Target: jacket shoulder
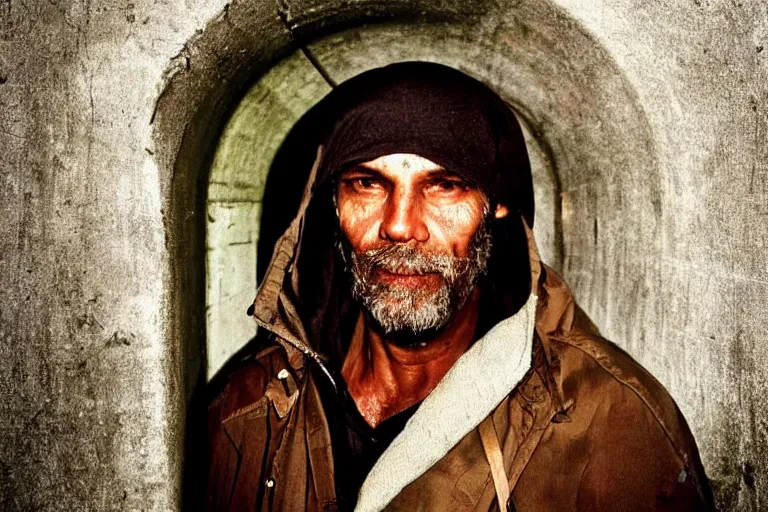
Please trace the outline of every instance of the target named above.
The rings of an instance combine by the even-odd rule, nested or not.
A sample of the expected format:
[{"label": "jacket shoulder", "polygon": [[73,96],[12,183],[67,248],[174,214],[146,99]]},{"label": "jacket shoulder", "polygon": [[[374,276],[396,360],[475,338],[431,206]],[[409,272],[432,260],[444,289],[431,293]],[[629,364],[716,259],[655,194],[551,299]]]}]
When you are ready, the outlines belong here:
[{"label": "jacket shoulder", "polygon": [[209,386],[209,421],[214,421],[222,423],[231,418],[247,412],[264,397],[270,381],[274,379],[279,371],[288,366],[287,356],[283,347],[275,343],[262,349],[257,352],[238,357],[226,366],[215,378]]},{"label": "jacket shoulder", "polygon": [[612,342],[593,333],[579,330],[572,330],[551,336],[553,351],[558,360],[560,368],[560,378],[565,399],[576,398],[581,393],[580,384],[587,382],[598,388],[593,390],[597,396],[611,396],[606,391],[611,387],[621,386],[629,390],[638,400],[633,400],[634,406],[642,408],[649,412],[667,437],[684,465],[688,467],[691,448],[695,449],[695,444],[686,422],[672,397],[663,385],[625,351]]},{"label": "jacket shoulder", "polygon": [[[219,510],[240,509],[242,504],[232,505],[233,493],[242,463],[242,443],[251,442],[260,445],[269,429],[263,421],[252,421],[245,423],[239,419],[253,417],[265,418],[263,413],[266,409],[270,383],[276,378],[276,374],[288,363],[284,347],[271,343],[248,346],[230,360],[214,379],[209,387],[208,424],[208,474],[204,505],[205,510]],[[251,482],[257,482],[261,480],[260,464],[258,460],[259,449],[248,455],[249,464],[258,463],[256,467],[250,465],[247,474]],[[244,493],[239,499],[256,500],[256,494]],[[251,501],[247,508],[254,509],[256,501]],[[243,429],[246,424],[249,430]]]},{"label": "jacket shoulder", "polygon": [[[610,442],[627,444],[624,451],[631,452],[630,445],[636,444],[656,464],[664,451],[670,455],[668,470],[676,466],[679,472],[678,482],[687,482],[696,497],[697,508],[711,510],[713,501],[711,489],[700,459],[697,446],[684,417],[671,396],[662,384],[620,347],[594,333],[573,329],[550,337],[552,353],[559,365],[559,380],[566,403],[572,401],[576,410],[580,401],[583,409],[585,401],[593,407],[603,407],[607,413],[598,415],[588,412],[590,427],[608,437],[623,429],[631,435]],[[665,439],[669,442],[668,449],[663,449],[657,444]],[[593,423],[596,416],[602,418],[600,427]],[[642,455],[638,452],[633,459],[635,463]]]}]

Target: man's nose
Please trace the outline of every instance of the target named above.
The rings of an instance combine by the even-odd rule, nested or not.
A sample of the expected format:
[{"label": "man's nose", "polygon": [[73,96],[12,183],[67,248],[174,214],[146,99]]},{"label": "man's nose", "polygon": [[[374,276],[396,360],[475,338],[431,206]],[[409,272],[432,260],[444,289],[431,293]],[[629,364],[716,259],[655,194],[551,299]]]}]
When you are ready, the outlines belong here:
[{"label": "man's nose", "polygon": [[388,198],[379,233],[380,238],[391,242],[404,243],[414,240],[424,243],[429,237],[429,233],[423,218],[423,212],[418,200],[413,193],[395,190],[392,195]]}]

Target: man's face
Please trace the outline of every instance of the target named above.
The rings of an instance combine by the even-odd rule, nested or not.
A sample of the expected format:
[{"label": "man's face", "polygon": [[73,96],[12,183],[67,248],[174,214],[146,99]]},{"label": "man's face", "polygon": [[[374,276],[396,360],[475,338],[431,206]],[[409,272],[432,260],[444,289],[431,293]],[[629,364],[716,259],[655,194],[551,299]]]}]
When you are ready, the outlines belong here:
[{"label": "man's face", "polygon": [[[488,200],[482,192],[428,159],[412,154],[391,154],[353,167],[342,174],[337,191],[337,209],[341,229],[345,239],[345,255],[354,279],[354,295],[368,310],[385,333],[408,331],[416,334],[445,326],[465,301],[474,288],[478,278],[485,270],[491,243],[488,225]],[[495,213],[497,218],[506,215],[506,208],[500,206]]]}]

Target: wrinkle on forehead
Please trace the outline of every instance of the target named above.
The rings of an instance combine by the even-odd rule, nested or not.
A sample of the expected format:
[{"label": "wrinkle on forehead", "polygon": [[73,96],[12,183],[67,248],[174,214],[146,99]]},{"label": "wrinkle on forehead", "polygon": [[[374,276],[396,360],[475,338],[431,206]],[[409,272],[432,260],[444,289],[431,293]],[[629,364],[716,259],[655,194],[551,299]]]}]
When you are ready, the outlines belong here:
[{"label": "wrinkle on forehead", "polygon": [[360,164],[361,166],[377,170],[393,170],[400,169],[416,171],[433,170],[445,170],[442,166],[426,158],[416,154],[404,153],[392,154],[381,156],[375,159]]}]

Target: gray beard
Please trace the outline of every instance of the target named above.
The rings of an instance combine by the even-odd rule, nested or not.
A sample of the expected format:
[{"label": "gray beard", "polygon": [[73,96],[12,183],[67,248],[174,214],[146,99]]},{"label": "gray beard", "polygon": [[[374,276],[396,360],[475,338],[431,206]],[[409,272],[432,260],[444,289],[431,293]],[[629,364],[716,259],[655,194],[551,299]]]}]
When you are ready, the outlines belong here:
[{"label": "gray beard", "polygon": [[[480,277],[486,273],[492,245],[489,223],[486,216],[473,237],[468,256],[464,258],[441,254],[427,255],[412,246],[392,244],[382,248],[359,252],[352,251],[348,243],[342,244],[342,252],[353,279],[352,295],[367,311],[381,333],[391,336],[396,345],[411,346],[424,343],[431,333],[435,333],[447,325],[463,306],[475,287]],[[437,273],[441,278],[441,283],[437,291],[430,289],[406,288],[386,283],[377,282],[374,277],[377,270],[414,274]]]}]

